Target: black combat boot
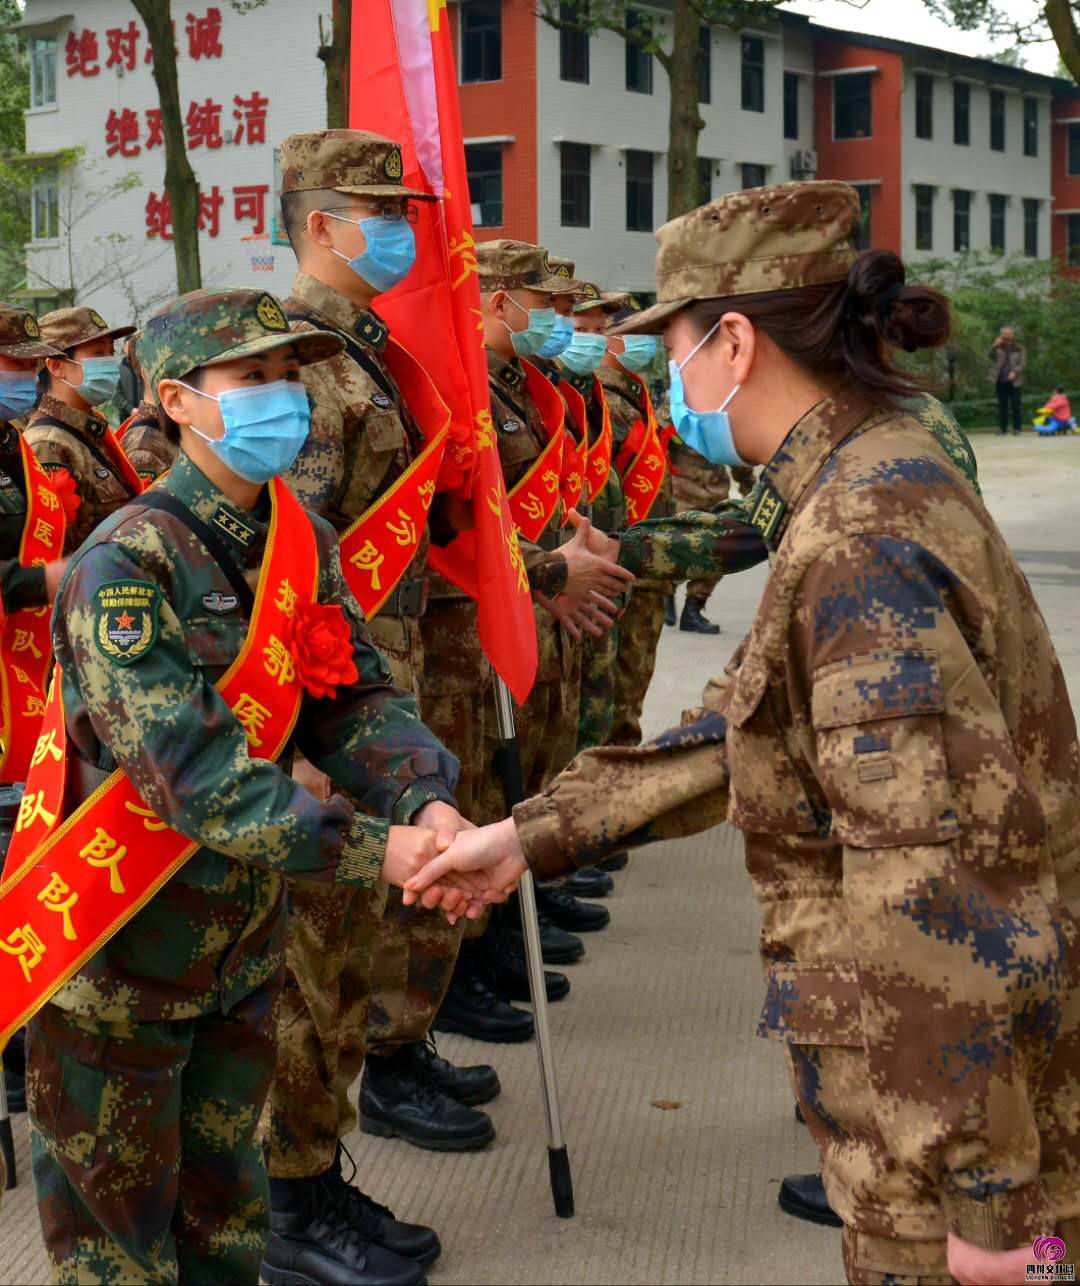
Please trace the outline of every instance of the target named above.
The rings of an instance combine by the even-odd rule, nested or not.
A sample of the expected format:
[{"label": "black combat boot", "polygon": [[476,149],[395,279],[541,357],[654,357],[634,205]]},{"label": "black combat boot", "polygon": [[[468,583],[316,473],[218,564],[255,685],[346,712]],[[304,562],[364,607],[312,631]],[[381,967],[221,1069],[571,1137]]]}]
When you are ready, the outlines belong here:
[{"label": "black combat boot", "polygon": [[483,1064],[457,1067],[440,1057],[433,1037],[429,1036],[427,1041],[414,1045],[415,1056],[423,1063],[427,1064],[428,1075],[437,1088],[460,1104],[475,1107],[493,1100],[502,1091],[497,1071],[489,1065]]},{"label": "black combat boot", "polygon": [[3,1053],[3,1072],[8,1111],[11,1115],[26,1112],[25,1074],[25,1028],[19,1028],[12,1036]]},{"label": "black combat boot", "polygon": [[617,872],[626,868],[629,861],[629,854],[625,850],[617,852],[606,859],[596,864],[596,869],[607,872]]},{"label": "black combat boot", "polygon": [[440,1088],[428,1062],[417,1054],[417,1045],[409,1044],[387,1058],[369,1054],[365,1062],[359,1097],[360,1123],[363,1132],[382,1137],[399,1137],[415,1146],[429,1150],[451,1152],[479,1150],[495,1139],[495,1128],[488,1115],[458,1102]]},{"label": "black combat boot", "polygon": [[433,1024],[434,1031],[457,1033],[476,1039],[496,1043],[516,1043],[530,1040],[534,1033],[534,1022],[530,1012],[513,1007],[503,996],[493,989],[483,962],[478,956],[477,943],[467,938],[462,943],[452,980]]},{"label": "black combat boot", "polygon": [[[271,1286],[422,1286],[427,1278],[419,1260],[400,1255],[376,1242],[368,1231],[355,1228],[345,1203],[340,1199],[341,1177],[338,1162],[326,1174],[312,1178],[290,1179],[270,1178],[271,1232],[260,1271],[260,1278]],[[438,1253],[438,1238],[431,1232],[435,1246],[435,1258]]]},{"label": "black combat boot", "polygon": [[705,635],[717,635],[721,632],[719,626],[708,621],[703,614],[705,600],[688,596],[684,604],[679,626],[681,631],[698,633]]},{"label": "black combat boot", "polygon": [[[542,893],[541,888],[536,888],[536,896],[541,953],[544,964],[566,964],[578,962],[585,954],[585,947],[580,938],[556,925],[546,916],[541,907]],[[515,893],[502,908],[511,938],[524,947],[524,941],[519,898]]]},{"label": "black combat boot", "polygon": [[788,1175],[782,1180],[778,1195],[778,1203],[785,1212],[803,1220],[832,1227],[842,1227],[842,1221],[830,1207],[820,1173]]},{"label": "black combat boot", "polygon": [[578,900],[563,886],[537,886],[536,893],[538,911],[560,929],[577,933],[598,931],[607,927],[610,922],[610,914],[607,908]]},{"label": "black combat boot", "polygon": [[[352,1226],[384,1249],[427,1266],[435,1262],[441,1254],[441,1245],[437,1233],[429,1227],[398,1221],[388,1207],[377,1202],[354,1186],[357,1166],[340,1140],[334,1165],[324,1178],[334,1187],[339,1204]],[[347,1179],[343,1173],[346,1160],[351,1168]]]},{"label": "black combat boot", "polygon": [[563,882],[562,888],[575,897],[595,898],[606,897],[614,890],[614,882],[609,875],[595,867],[587,867],[580,870]]},{"label": "black combat boot", "polygon": [[[529,1002],[531,997],[523,943],[520,933],[515,937],[508,922],[505,905],[493,908],[488,927],[483,937],[477,940],[480,956],[484,963],[489,983],[495,991],[513,1001]],[[545,970],[544,975],[548,1003],[560,1000],[570,993],[570,980],[560,972]]]},{"label": "black combat boot", "polygon": [[676,623],[676,607],[674,595],[665,595],[665,625],[673,627]]}]

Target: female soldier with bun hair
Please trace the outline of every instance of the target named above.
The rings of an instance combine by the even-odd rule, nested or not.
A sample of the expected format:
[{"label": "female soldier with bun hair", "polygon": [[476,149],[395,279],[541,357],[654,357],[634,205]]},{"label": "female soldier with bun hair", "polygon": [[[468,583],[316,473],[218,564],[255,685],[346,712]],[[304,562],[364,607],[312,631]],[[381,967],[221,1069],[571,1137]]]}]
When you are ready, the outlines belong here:
[{"label": "female soldier with bun hair", "polygon": [[673,221],[658,231],[658,305],[624,323],[623,331],[662,332],[672,358],[673,414],[681,438],[716,463],[765,466],[753,520],[769,548],[773,567],[750,633],[730,662],[709,710],[643,748],[586,751],[542,793],[495,827],[464,833],[411,884],[413,897],[450,869],[479,871],[503,889],[528,867],[544,877],[596,862],[619,848],[699,831],[725,818],[745,831],[747,866],[762,906],[761,950],[768,984],[760,1032],[787,1045],[796,1094],[820,1150],[829,1202],[844,1221],[844,1258],[850,1282],[1023,1282],[1034,1239],[1057,1233],[1073,1251],[1080,1238],[1080,750],[1066,686],[1042,614],[992,518],[935,438],[899,405],[916,382],[894,364],[890,350],[935,347],[949,335],[949,306],[938,293],[906,282],[902,261],[885,250],[857,255],[850,242],[859,202],[847,185],[823,182],[740,191]]}]

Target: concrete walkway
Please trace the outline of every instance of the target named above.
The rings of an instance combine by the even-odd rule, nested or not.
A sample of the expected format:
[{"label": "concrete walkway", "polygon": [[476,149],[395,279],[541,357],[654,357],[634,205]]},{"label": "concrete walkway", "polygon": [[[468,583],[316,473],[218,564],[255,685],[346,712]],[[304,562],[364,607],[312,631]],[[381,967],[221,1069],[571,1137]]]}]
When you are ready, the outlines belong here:
[{"label": "concrete walkway", "polygon": [[[572,994],[551,1009],[565,1122],[574,1170],[578,1216],[562,1223],[551,1212],[534,1047],[501,1048],[445,1037],[441,1051],[457,1062],[491,1060],[499,1069],[505,1091],[489,1108],[500,1133],[490,1149],[474,1156],[441,1156],[358,1135],[348,1141],[368,1191],[406,1217],[435,1224],[444,1239],[445,1255],[431,1273],[432,1283],[831,1283],[843,1281],[838,1233],[794,1222],[776,1208],[776,1190],[784,1173],[815,1168],[815,1153],[804,1129],[794,1122],[780,1048],[753,1036],[762,991],[755,941],[758,917],[741,864],[741,841],[723,827],[702,837],[637,853],[609,901],[613,926],[590,938],[586,961],[571,968]],[[1080,439],[1019,439],[976,438],[986,498],[1031,579],[1066,668],[1074,703],[1080,702],[1080,553]],[[667,630],[646,712],[647,733],[660,731],[698,700],[705,678],[719,671],[749,623],[765,577],[761,570],[725,582],[709,607],[725,632],[712,641]],[[25,1117],[18,1117],[19,1187],[5,1196],[0,1221],[0,1283],[46,1281],[27,1158]]]}]

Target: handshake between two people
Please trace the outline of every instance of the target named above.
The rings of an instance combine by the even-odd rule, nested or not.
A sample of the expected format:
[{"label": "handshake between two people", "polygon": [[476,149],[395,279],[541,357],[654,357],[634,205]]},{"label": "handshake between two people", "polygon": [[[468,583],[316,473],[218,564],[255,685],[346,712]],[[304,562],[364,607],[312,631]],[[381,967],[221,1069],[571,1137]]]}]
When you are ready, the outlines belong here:
[{"label": "handshake between two people", "polygon": [[589,520],[572,508],[567,515],[568,523],[575,529],[573,538],[558,550],[567,565],[567,579],[562,591],[553,598],[537,592],[535,600],[560,622],[572,638],[579,640],[584,633],[598,639],[609,633],[622,610],[614,599],[632,586],[635,578],[631,572],[618,565],[619,541],[594,528]]},{"label": "handshake between two people", "polygon": [[446,802],[435,801],[424,806],[413,817],[411,826],[391,826],[383,866],[383,880],[402,887],[405,906],[418,904],[429,910],[439,908],[452,924],[462,917],[477,919],[489,905],[506,901],[527,869],[512,818],[478,829]]}]

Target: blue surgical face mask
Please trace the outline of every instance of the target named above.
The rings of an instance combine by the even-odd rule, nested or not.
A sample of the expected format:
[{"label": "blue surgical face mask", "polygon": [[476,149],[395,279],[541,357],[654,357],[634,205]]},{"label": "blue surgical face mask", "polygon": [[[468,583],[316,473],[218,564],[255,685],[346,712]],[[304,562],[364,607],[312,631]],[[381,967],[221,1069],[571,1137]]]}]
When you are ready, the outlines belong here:
[{"label": "blue surgical face mask", "polygon": [[520,311],[526,314],[529,322],[523,331],[514,331],[507,323],[503,323],[510,333],[513,347],[516,354],[523,357],[538,355],[551,336],[555,328],[558,316],[553,307],[526,309],[508,293],[506,298]]},{"label": "blue surgical face mask", "polygon": [[616,360],[627,369],[634,372],[640,372],[648,368],[655,359],[658,349],[658,341],[656,335],[627,335],[622,338],[625,347],[623,353],[615,353]]},{"label": "blue surgical face mask", "polygon": [[225,465],[240,477],[252,483],[263,484],[291,468],[308,436],[310,425],[310,408],[305,388],[299,381],[278,380],[264,386],[228,390],[218,396],[207,394],[190,385],[182,384],[193,392],[219,403],[225,435],[220,439],[211,438],[193,425],[187,426],[198,436],[204,439]]},{"label": "blue surgical face mask", "polygon": [[74,385],[60,377],[62,381],[75,390],[86,402],[95,407],[109,400],[115,391],[119,380],[120,372],[119,361],[113,357],[86,358],[75,363],[82,367],[83,379],[80,384]]},{"label": "blue surgical face mask", "polygon": [[416,258],[416,241],[413,229],[406,218],[390,219],[376,215],[359,220],[349,219],[325,210],[325,216],[362,228],[368,246],[365,251],[351,259],[331,247],[333,253],[347,262],[352,270],[379,293],[388,291],[405,279],[413,268]]},{"label": "blue surgical face mask", "polygon": [[0,371],[0,419],[5,420],[21,418],[33,408],[37,395],[36,378],[33,372]]},{"label": "blue surgical face mask", "polygon": [[607,341],[605,336],[600,334],[576,331],[570,345],[562,355],[561,360],[570,370],[579,375],[587,375],[596,370],[607,350]]},{"label": "blue surgical face mask", "polygon": [[691,351],[681,364],[672,359],[669,363],[670,382],[669,403],[673,426],[684,443],[715,465],[746,466],[747,462],[740,457],[735,447],[729,416],[726,409],[742,385],[736,385],[717,411],[701,413],[687,406],[682,375],[682,370],[719,328],[718,322]]},{"label": "blue surgical face mask", "polygon": [[564,352],[570,344],[574,335],[574,328],[572,318],[557,313],[555,327],[550,337],[536,355],[542,358],[550,359],[558,356]]}]

